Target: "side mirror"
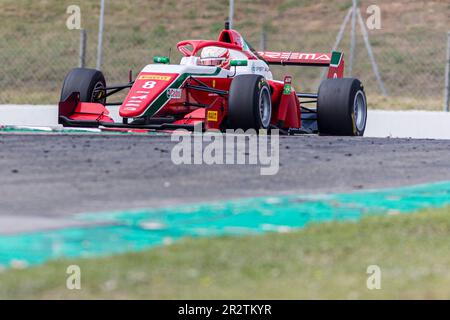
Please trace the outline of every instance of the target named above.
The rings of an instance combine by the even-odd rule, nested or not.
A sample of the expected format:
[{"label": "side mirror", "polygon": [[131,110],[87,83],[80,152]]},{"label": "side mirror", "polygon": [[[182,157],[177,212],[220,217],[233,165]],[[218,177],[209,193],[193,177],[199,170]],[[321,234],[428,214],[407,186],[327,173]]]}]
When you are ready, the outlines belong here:
[{"label": "side mirror", "polygon": [[161,64],[169,64],[170,62],[170,61],[169,57],[161,56],[155,56],[153,59],[154,63]]},{"label": "side mirror", "polygon": [[244,66],[248,66],[248,60],[231,60],[230,65],[233,67]]}]

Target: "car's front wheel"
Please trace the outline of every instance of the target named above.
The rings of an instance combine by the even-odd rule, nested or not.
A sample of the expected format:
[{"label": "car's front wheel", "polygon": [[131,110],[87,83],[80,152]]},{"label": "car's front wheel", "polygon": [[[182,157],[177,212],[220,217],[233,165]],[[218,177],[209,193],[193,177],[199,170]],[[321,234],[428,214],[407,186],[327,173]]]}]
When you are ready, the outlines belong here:
[{"label": "car's front wheel", "polygon": [[272,113],[271,92],[270,88],[265,78],[259,75],[238,75],[233,80],[230,87],[228,106],[228,128],[245,130],[249,129],[253,129],[257,130],[262,129],[268,129],[270,125]]},{"label": "car's front wheel", "polygon": [[61,91],[61,101],[65,101],[72,93],[77,92],[80,94],[80,102],[96,102],[104,104],[106,103],[106,83],[105,78],[102,72],[94,69],[75,68],[68,73],[64,81],[63,87]]}]

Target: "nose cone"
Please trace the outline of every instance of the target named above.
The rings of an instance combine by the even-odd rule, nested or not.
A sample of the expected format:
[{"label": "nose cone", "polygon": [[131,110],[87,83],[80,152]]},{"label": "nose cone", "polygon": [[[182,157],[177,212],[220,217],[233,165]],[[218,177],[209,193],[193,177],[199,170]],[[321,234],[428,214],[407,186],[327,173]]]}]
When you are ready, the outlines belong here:
[{"label": "nose cone", "polygon": [[177,78],[180,74],[172,73],[161,73],[142,72],[139,75],[119,111],[120,116],[124,118],[133,118],[142,116],[151,105],[157,111],[165,105],[169,99],[166,93],[167,89]]}]

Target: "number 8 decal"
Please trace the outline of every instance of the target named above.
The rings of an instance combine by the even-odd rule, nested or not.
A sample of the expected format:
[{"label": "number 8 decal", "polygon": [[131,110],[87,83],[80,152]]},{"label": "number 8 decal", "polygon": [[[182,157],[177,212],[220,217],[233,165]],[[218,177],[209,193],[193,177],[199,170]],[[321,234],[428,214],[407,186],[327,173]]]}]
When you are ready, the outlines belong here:
[{"label": "number 8 decal", "polygon": [[153,89],[156,85],[157,83],[154,81],[147,81],[142,87],[142,88],[147,89]]}]

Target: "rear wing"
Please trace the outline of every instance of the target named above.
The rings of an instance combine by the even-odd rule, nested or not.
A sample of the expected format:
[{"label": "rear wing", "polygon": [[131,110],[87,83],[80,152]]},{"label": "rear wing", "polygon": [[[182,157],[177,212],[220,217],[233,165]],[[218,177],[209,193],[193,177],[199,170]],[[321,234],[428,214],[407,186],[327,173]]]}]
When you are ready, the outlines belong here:
[{"label": "rear wing", "polygon": [[343,78],[344,74],[344,65],[345,65],[343,53],[334,51],[330,53],[312,53],[290,52],[274,52],[266,51],[257,53],[270,65],[297,66],[329,67],[328,78]]}]

